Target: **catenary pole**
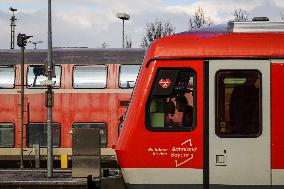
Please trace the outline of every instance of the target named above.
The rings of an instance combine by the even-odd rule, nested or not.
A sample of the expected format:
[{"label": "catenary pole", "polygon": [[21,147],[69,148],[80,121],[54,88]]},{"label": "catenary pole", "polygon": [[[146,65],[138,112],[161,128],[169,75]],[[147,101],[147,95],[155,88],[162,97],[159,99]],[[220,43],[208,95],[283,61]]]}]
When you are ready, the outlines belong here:
[{"label": "catenary pole", "polygon": [[[53,177],[53,141],[52,122],[52,85],[48,85],[47,94],[46,92],[47,104],[47,177],[49,178]],[[48,50],[47,65],[48,77],[48,81],[51,81],[52,79],[53,64],[52,59],[52,36],[51,17],[51,0],[48,0]]]}]

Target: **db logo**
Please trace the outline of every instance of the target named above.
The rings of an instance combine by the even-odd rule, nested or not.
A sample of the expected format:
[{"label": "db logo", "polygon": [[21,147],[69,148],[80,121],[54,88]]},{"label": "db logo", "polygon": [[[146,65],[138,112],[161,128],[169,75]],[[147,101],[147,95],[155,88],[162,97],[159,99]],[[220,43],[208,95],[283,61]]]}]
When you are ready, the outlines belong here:
[{"label": "db logo", "polygon": [[161,79],[159,82],[160,86],[165,89],[169,87],[171,84],[171,83],[170,79]]}]

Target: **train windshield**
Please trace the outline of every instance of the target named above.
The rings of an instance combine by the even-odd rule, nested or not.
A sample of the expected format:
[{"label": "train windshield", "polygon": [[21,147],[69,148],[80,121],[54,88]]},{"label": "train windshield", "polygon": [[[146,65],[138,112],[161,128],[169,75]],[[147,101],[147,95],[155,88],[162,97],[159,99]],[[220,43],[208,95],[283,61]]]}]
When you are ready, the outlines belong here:
[{"label": "train windshield", "polygon": [[160,69],[155,80],[153,88],[148,102],[147,109],[147,126],[150,130],[165,131],[192,131],[195,127],[195,114],[196,108],[195,97],[196,99],[195,90],[195,72],[190,69],[176,70],[178,69]]}]

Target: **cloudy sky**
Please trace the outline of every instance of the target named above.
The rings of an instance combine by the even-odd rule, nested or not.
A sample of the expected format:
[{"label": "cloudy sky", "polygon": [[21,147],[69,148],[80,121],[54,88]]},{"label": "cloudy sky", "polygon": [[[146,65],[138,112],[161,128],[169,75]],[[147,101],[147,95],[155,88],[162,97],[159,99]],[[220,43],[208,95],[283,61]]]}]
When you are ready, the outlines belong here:
[{"label": "cloudy sky", "polygon": [[[241,8],[248,10],[250,19],[256,16],[268,16],[270,20],[277,21],[281,21],[281,14],[284,14],[284,0],[52,0],[52,8],[53,46],[60,47],[77,47],[82,46],[92,48],[101,47],[102,43],[107,43],[110,47],[115,48],[121,47],[122,39],[122,21],[115,17],[117,12],[126,12],[132,17],[125,25],[125,33],[130,37],[133,42],[134,47],[139,47],[143,36],[145,32],[146,23],[154,21],[155,19],[166,20],[172,23],[176,27],[175,33],[186,31],[188,27],[188,19],[198,7],[203,8],[207,15],[211,17],[215,24],[225,23],[233,18],[233,10]],[[47,48],[47,0],[0,0],[0,49],[8,49],[10,46],[10,20],[11,14],[9,7],[17,8],[16,17],[18,19],[16,23],[16,35],[20,32],[25,34],[34,36],[33,41],[43,41],[43,43],[38,45],[38,48]],[[34,48],[30,43],[27,48]]]}]

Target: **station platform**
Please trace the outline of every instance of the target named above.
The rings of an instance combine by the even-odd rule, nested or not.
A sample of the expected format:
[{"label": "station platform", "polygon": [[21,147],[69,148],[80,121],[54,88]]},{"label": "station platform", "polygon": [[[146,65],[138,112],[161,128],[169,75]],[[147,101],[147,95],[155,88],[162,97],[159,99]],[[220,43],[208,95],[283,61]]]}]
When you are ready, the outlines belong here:
[{"label": "station platform", "polygon": [[55,169],[53,173],[53,178],[47,178],[46,169],[0,169],[0,188],[19,188],[23,189],[30,188],[28,189],[39,188],[65,188],[77,188],[81,189],[90,188],[96,188],[94,187],[90,187],[91,185],[86,178],[72,178],[72,173],[71,169]]},{"label": "station platform", "polygon": [[98,178],[72,178],[72,169],[54,169],[52,178],[47,178],[47,174],[46,169],[0,169],[0,189],[36,189],[40,188],[49,189],[125,189],[124,181],[122,175],[120,174],[118,169],[110,169],[107,171],[108,175],[104,175],[102,170],[102,177]]}]

